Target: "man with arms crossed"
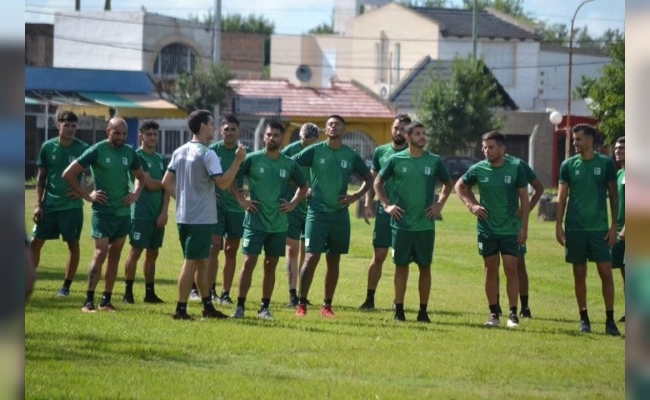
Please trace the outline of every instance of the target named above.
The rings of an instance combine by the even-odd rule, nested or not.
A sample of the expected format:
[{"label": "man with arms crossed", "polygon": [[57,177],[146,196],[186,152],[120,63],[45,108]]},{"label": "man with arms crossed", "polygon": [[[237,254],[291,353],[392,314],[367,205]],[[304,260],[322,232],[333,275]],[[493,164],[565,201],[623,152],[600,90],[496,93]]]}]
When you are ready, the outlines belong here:
[{"label": "man with arms crossed", "polygon": [[[565,249],[565,261],[573,265],[575,294],[580,314],[580,332],[591,333],[591,326],[587,308],[587,289],[586,285],[587,261],[595,261],[601,281],[606,312],[605,333],[612,336],[621,336],[614,320],[614,289],[611,248],[617,241],[617,222],[615,217],[618,211],[618,200],[615,165],[612,159],[595,151],[596,130],[593,126],[586,124],[578,124],[572,128],[574,147],[577,154],[561,163],[560,171],[556,226],[556,239]],[[612,222],[608,229],[607,194],[609,198]],[[562,227],[566,211],[566,219]]]},{"label": "man with arms crossed", "polygon": [[[239,290],[236,309],[232,318],[244,318],[246,297],[251,284],[252,277],[259,255],[264,247],[264,275],[262,285],[261,309],[257,312],[260,319],[273,319],[269,306],[275,283],[275,272],[279,258],[284,254],[286,244],[287,216],[299,203],[304,197],[308,188],[303,172],[294,160],[280,153],[279,149],[284,131],[284,127],[275,121],[267,125],[264,137],[265,149],[248,154],[237,175],[247,177],[250,197],[245,199],[233,184],[230,190],[236,197],[242,208],[246,210],[242,250],[244,259],[239,281]],[[289,202],[284,197],[289,187],[298,188]],[[289,182],[294,182],[293,187]]]},{"label": "man with arms crossed", "polygon": [[[614,148],[615,161],[619,164],[620,168],[617,173],[617,184],[619,203],[617,218],[617,240],[612,250],[612,267],[620,269],[625,289],[625,135],[617,139]],[[618,322],[625,322],[625,316],[624,314]]]},{"label": "man with arms crossed", "polygon": [[237,148],[233,162],[229,169],[224,174],[216,153],[207,147],[214,137],[216,127],[211,113],[206,110],[195,110],[188,117],[188,126],[193,135],[192,140],[175,150],[163,179],[163,188],[177,200],[176,219],[184,260],[178,280],[178,301],[173,318],[181,320],[194,320],[187,312],[187,303],[193,281],[197,283],[203,306],[202,314],[204,318],[227,318],[227,316],[216,309],[212,303],[207,275],[207,264],[210,251],[213,225],[217,223],[217,209],[215,199],[215,184],[224,190],[231,184],[246,153],[242,145]]},{"label": "man with arms crossed", "polygon": [[[529,202],[526,178],[523,166],[518,160],[506,157],[505,136],[496,131],[491,131],[482,136],[484,154],[486,159],[475,164],[456,182],[455,188],[456,192],[469,211],[477,217],[478,243],[479,254],[483,257],[485,270],[485,290],[490,311],[490,315],[485,325],[491,327],[500,325],[498,309],[499,274],[500,256],[502,260],[507,281],[507,292],[510,312],[507,324],[508,328],[516,328],[519,324],[517,313],[518,296],[519,292],[517,266],[519,247],[526,243],[529,217]],[[472,185],[477,185],[480,193],[480,204],[476,199],[471,189]]]},{"label": "man with arms crossed", "polygon": [[132,207],[132,215],[130,237],[131,249],[125,264],[125,294],[122,301],[129,304],[134,304],[133,285],[138,261],[143,250],[146,249],[143,268],[145,280],[144,303],[164,303],[156,294],[154,285],[156,262],[163,239],[168,216],[168,209],[170,193],[162,189],[162,179],[165,169],[163,156],[155,151],[158,143],[159,127],[158,123],[152,120],[146,120],[141,125],[138,136],[141,146],[136,152],[140,158],[145,176],[145,187],[138,200]]},{"label": "man with arms crossed", "polygon": [[[103,263],[107,260],[107,266],[104,278],[105,286],[99,307],[100,311],[116,312],[111,302],[112,292],[117,276],[119,262],[122,250],[131,226],[130,207],[139,197],[144,186],[145,176],[141,167],[140,159],[132,147],[125,144],[128,130],[126,120],[115,116],[109,122],[107,128],[107,139],[95,144],[88,149],[64,171],[63,177],[79,196],[92,203],[92,237],[94,238],[95,248],[89,271],[87,292],[82,312],[93,313],[97,311],[94,302],[95,290],[101,275]],[[94,190],[88,194],[81,186],[77,177],[89,166],[93,174]],[[136,177],[133,192],[130,191],[129,171]]]},{"label": "man with arms crossed", "polygon": [[41,148],[37,162],[38,168],[36,190],[36,200],[33,218],[35,225],[33,231],[33,238],[30,243],[31,256],[34,267],[38,268],[42,248],[46,240],[57,239],[60,235],[67,244],[69,253],[67,262],[64,282],[57,294],[60,298],[68,296],[71,284],[78,268],[80,257],[80,250],[79,241],[83,225],[83,201],[68,185],[62,177],[63,171],[88,148],[88,144],[75,137],[78,120],[77,115],[70,111],[62,111],[57,117],[58,137],[44,142]]},{"label": "man with arms crossed", "polygon": [[[325,276],[324,303],[321,309],[321,315],[325,317],[335,317],[331,305],[338,281],[341,254],[348,254],[350,239],[350,219],[348,207],[362,197],[372,184],[372,176],[367,166],[359,154],[351,148],[343,144],[343,136],[345,132],[345,120],[340,115],[333,115],[327,118],[325,134],[328,140],[310,146],[293,157],[299,165],[311,168],[310,186],[312,190],[307,213],[305,242],[306,254],[300,275],[299,302],[296,313],[299,317],[305,316],[307,311],[307,298],[314,274],[322,253],[326,252],[327,270]],[[359,190],[351,195],[347,194],[349,180],[352,173],[359,175],[364,181]]]},{"label": "man with arms crossed", "polygon": [[[367,297],[359,309],[364,310],[373,310],[375,306],[374,299],[376,289],[382,274],[383,265],[388,253],[388,248],[391,244],[391,217],[385,210],[381,202],[377,208],[373,233],[373,257],[368,269]],[[371,173],[374,179],[392,155],[405,149],[407,144],[404,134],[406,126],[412,122],[407,114],[399,114],[394,117],[392,128],[392,142],[383,145],[376,148],[373,154]],[[364,208],[364,218],[367,224],[372,214],[372,206],[375,195],[374,188],[370,188],[366,194]],[[388,181],[384,187],[389,200],[393,198],[392,181]]]},{"label": "man with arms crossed", "polygon": [[[374,181],[375,190],[385,211],[391,218],[393,257],[396,268],[394,281],[395,291],[395,321],[405,321],[404,300],[409,272],[409,263],[414,262],[419,266],[419,288],[420,306],[417,321],[427,323],[431,322],[427,312],[427,308],[431,289],[431,268],[435,237],[435,218],[439,216],[454,184],[439,156],[424,150],[427,140],[424,126],[418,122],[413,122],[406,127],[405,136],[409,149],[396,154],[389,158]],[[434,203],[436,178],[443,182],[443,188],[438,201]],[[389,198],[384,187],[388,182],[392,182],[393,197]]]}]

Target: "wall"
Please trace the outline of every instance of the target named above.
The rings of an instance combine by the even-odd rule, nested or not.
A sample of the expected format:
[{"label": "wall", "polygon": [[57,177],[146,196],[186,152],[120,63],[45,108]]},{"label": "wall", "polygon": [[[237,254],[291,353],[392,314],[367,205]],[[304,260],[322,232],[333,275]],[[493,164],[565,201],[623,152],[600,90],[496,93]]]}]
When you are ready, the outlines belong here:
[{"label": "wall", "polygon": [[312,37],[307,36],[285,35],[272,35],[271,40],[270,75],[270,79],[287,79],[292,83],[296,85],[300,84],[296,77],[296,70],[299,65],[303,63],[303,47],[308,45],[302,43],[310,40],[314,49],[316,53],[316,44]]},{"label": "wall", "polygon": [[30,66],[41,67],[52,67],[53,61],[53,43],[54,27],[50,24],[31,24],[25,23],[25,64]]}]

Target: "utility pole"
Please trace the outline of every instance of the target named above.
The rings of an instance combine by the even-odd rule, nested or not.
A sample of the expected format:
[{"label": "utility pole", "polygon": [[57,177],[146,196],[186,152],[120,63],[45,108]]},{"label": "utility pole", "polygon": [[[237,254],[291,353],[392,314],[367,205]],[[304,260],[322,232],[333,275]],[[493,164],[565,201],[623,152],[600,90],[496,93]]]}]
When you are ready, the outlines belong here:
[{"label": "utility pole", "polygon": [[218,65],[221,59],[221,0],[215,0],[214,25],[214,31],[213,40],[214,38],[213,47],[213,64]]},{"label": "utility pole", "polygon": [[80,11],[80,4],[81,0],[75,0],[75,11]]},{"label": "utility pole", "polygon": [[475,61],[477,57],[477,1],[479,0],[474,0],[473,4],[472,25],[472,31],[473,53],[473,57]]}]

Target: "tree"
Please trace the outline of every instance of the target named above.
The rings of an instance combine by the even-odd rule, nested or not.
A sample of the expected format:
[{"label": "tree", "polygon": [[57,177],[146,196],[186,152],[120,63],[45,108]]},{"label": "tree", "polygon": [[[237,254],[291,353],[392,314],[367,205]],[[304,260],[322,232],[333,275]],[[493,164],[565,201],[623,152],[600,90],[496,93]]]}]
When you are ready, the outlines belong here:
[{"label": "tree", "polygon": [[497,90],[497,81],[490,75],[486,75],[486,69],[483,60],[469,57],[464,59],[456,58],[453,63],[451,71],[451,77],[447,80],[443,80],[433,68],[429,71],[428,82],[424,81],[415,95],[416,114],[427,130],[429,137],[428,149],[443,155],[454,155],[460,152],[464,152],[476,142],[486,132],[497,129],[501,126],[501,121],[496,118],[493,109],[501,105],[502,100]]},{"label": "tree", "polygon": [[625,133],[625,42],[624,38],[608,45],[606,52],[613,58],[611,63],[602,68],[602,74],[599,78],[591,80],[583,80],[580,86],[574,92],[583,97],[586,93],[593,101],[590,108],[594,117],[599,120],[599,130],[605,137],[605,142],[610,144]]},{"label": "tree", "polygon": [[319,34],[323,35],[326,34],[334,34],[333,26],[330,24],[326,24],[328,23],[324,22],[319,25],[311,29],[306,33],[309,34],[315,35]]},{"label": "tree", "polygon": [[234,77],[224,64],[215,65],[210,64],[206,67],[199,65],[192,75],[186,72],[182,73],[179,77],[172,95],[172,100],[180,107],[189,112],[199,109],[206,109],[211,110],[216,106],[220,108],[225,105],[225,101],[230,91],[228,85],[228,81]]}]

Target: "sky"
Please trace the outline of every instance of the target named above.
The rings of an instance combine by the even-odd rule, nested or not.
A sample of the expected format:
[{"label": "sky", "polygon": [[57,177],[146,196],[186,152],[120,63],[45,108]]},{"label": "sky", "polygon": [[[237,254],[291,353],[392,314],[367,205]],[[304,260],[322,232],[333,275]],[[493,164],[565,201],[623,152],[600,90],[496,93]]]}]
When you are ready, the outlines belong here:
[{"label": "sky", "polygon": [[[222,0],[222,15],[237,13],[261,15],[275,23],[275,34],[301,34],[324,22],[331,23],[335,0]],[[624,31],[625,7],[625,0],[595,0],[581,7],[575,21],[575,27],[588,26],[588,32],[593,36],[599,36],[608,28]],[[217,0],[187,0],[182,2],[177,0],[112,0],[112,11],[138,11],[143,7],[149,12],[185,18],[190,14],[200,16],[213,12]],[[532,17],[552,23],[563,23],[569,26],[574,12],[582,0],[523,0],[523,8]],[[24,22],[53,23],[54,13],[74,11],[75,0],[24,0]],[[81,11],[103,11],[104,0],[81,0]],[[23,31],[22,21],[18,18],[4,19],[2,30]],[[461,8],[462,0],[451,0],[449,4]],[[3,1],[3,8],[13,8],[12,1]],[[18,3],[14,6],[17,8],[22,4]]]}]

